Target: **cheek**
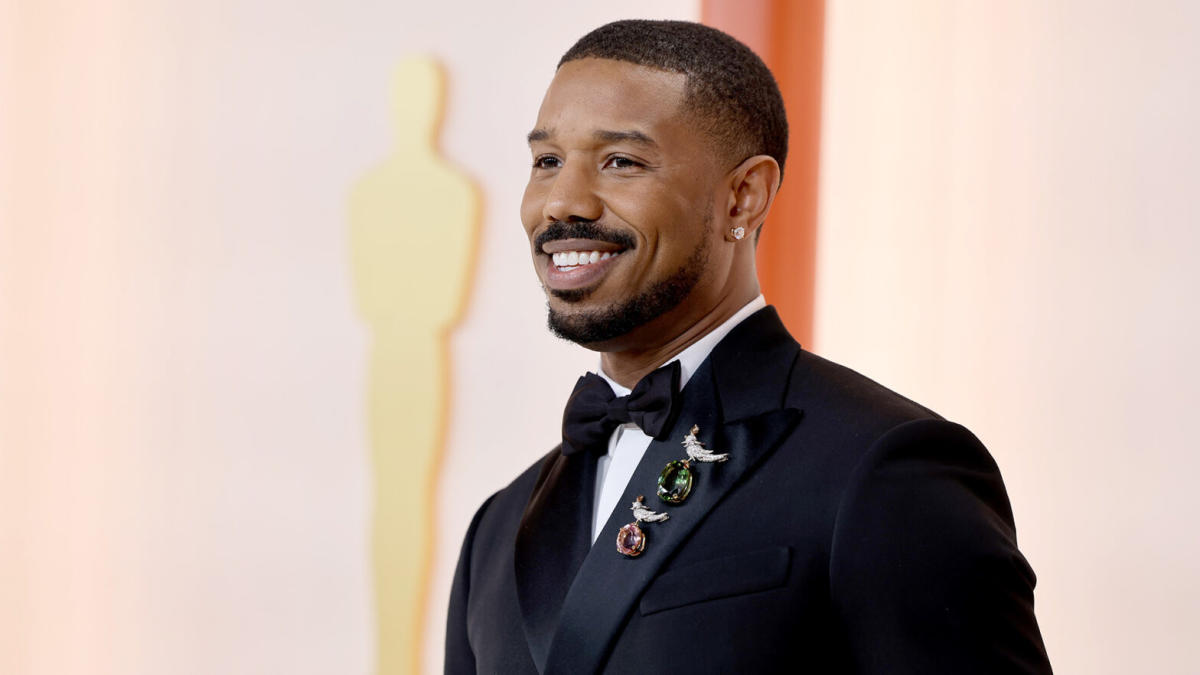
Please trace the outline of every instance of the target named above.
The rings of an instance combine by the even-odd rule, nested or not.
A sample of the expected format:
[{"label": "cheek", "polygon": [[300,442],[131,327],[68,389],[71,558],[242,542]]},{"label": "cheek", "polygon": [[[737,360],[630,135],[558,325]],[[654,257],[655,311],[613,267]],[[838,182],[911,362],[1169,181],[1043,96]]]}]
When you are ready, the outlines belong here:
[{"label": "cheek", "polygon": [[609,191],[600,196],[614,216],[643,232],[646,238],[652,240],[670,237],[680,229],[681,218],[686,211],[687,200],[666,186],[646,182],[641,184],[621,186],[623,189]]},{"label": "cheek", "polygon": [[682,196],[676,193],[671,195],[661,195],[651,208],[644,208],[641,213],[647,221],[655,223],[660,246],[671,250],[684,249],[691,251],[705,234],[705,224],[708,205]]}]

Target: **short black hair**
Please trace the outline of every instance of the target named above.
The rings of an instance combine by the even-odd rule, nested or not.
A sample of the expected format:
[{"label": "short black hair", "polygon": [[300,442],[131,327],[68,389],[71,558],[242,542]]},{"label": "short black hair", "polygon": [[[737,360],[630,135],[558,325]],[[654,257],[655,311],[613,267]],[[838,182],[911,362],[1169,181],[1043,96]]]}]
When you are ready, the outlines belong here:
[{"label": "short black hair", "polygon": [[747,46],[724,32],[699,23],[667,20],[621,20],[604,25],[583,36],[563,56],[558,65],[585,58],[612,59],[687,75],[685,105],[696,113],[698,121],[736,163],[758,154],[772,156],[783,170],[788,148],[788,128],[783,100],[775,79],[763,61]]}]

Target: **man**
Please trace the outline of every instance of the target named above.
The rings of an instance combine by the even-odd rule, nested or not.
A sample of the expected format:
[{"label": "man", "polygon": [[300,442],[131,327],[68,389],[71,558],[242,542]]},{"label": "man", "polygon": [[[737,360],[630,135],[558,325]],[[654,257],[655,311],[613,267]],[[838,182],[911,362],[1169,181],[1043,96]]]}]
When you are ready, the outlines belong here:
[{"label": "man", "polygon": [[1011,511],[996,465],[970,432],[852,372],[801,350],[759,294],[753,247],[780,183],[786,155],[786,118],[774,78],[752,51],[719,31],[683,22],[624,21],[602,27],[584,37],[563,57],[529,138],[534,162],[520,214],[548,300],[551,330],[600,354],[600,371],[580,379],[564,413],[563,443],[479,508],[466,536],[450,600],[446,661],[447,673],[736,673],[795,672],[941,673],[1050,672],[1033,611],[1033,573],[1017,549]]}]

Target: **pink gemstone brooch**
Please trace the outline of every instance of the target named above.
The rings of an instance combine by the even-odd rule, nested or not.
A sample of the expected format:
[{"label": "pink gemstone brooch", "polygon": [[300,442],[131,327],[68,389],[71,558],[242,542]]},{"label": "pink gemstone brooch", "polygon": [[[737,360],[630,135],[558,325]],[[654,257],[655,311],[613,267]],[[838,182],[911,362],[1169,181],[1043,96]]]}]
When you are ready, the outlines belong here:
[{"label": "pink gemstone brooch", "polygon": [[639,525],[640,523],[661,522],[668,519],[670,515],[663,513],[657,513],[650,510],[644,505],[643,496],[639,496],[630,506],[635,518],[634,522],[626,525],[618,531],[616,543],[618,552],[629,557],[637,557],[644,551],[646,543],[646,535]]}]

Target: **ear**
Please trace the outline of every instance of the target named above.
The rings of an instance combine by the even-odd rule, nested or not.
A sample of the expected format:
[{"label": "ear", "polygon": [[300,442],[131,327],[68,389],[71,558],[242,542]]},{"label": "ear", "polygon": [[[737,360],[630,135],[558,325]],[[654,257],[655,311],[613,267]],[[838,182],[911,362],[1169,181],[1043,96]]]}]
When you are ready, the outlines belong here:
[{"label": "ear", "polygon": [[781,177],[779,165],[774,158],[766,155],[756,155],[745,160],[732,170],[729,175],[729,190],[727,205],[728,228],[725,235],[727,241],[752,241],[765,220],[779,188]]}]

